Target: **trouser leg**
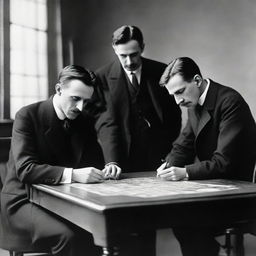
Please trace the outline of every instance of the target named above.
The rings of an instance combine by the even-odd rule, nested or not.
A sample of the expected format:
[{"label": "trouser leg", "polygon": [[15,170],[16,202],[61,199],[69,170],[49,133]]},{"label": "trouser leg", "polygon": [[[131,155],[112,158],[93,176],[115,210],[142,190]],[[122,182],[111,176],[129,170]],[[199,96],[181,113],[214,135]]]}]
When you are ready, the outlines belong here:
[{"label": "trouser leg", "polygon": [[219,243],[215,240],[214,231],[209,228],[173,228],[173,232],[178,241],[179,242],[182,253],[183,256],[218,256],[218,254],[220,247]]},{"label": "trouser leg", "polygon": [[139,233],[133,234],[129,236],[124,237],[123,241],[120,247],[120,255],[123,256],[156,256],[156,231],[149,231],[145,233]]},{"label": "trouser leg", "polygon": [[100,255],[100,250],[94,246],[92,235],[87,232],[68,222],[34,205],[33,204],[32,211],[32,221],[33,225],[32,232],[32,242],[37,248],[41,248],[49,250],[51,254],[58,256],[77,256],[81,255],[86,256],[95,256]]}]

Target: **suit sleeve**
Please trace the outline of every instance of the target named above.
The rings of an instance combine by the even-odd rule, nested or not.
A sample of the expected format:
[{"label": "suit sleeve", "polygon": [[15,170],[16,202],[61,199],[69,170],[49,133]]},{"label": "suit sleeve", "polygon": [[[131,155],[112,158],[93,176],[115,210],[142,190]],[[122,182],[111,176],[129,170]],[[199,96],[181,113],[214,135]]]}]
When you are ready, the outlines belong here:
[{"label": "suit sleeve", "polygon": [[113,115],[111,115],[111,110],[109,110],[109,106],[108,104],[108,109],[102,113],[101,114],[98,118],[95,126],[99,143],[101,147],[103,152],[104,158],[106,164],[112,162],[120,163],[119,148],[119,141],[120,141],[118,137],[119,130],[117,125],[113,119]]},{"label": "suit sleeve", "polygon": [[121,160],[120,137],[120,129],[115,119],[115,115],[113,113],[114,110],[111,101],[109,94],[109,90],[105,81],[104,83],[104,77],[97,74],[98,83],[102,97],[104,100],[105,106],[105,110],[100,113],[95,123],[95,127],[97,134],[98,140],[103,152],[104,158],[105,163],[115,162],[120,164]]},{"label": "suit sleeve", "polygon": [[14,123],[12,138],[12,154],[14,165],[15,163],[16,174],[19,180],[24,183],[33,184],[39,183],[46,184],[58,184],[61,180],[62,175],[65,168],[60,166],[55,166],[40,162],[39,152],[35,141],[36,136],[40,136],[35,130],[32,120],[27,113],[23,109],[17,113]]},{"label": "suit sleeve", "polygon": [[186,125],[180,134],[178,138],[174,141],[172,151],[167,155],[166,160],[169,166],[173,166],[182,167],[193,162],[196,154],[195,151],[194,146],[195,136],[189,121],[189,119],[188,118]]}]

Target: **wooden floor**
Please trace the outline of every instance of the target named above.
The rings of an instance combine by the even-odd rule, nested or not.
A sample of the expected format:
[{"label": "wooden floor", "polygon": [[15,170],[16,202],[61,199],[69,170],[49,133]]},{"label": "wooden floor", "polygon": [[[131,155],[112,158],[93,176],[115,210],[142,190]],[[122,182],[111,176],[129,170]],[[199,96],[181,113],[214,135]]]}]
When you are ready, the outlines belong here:
[{"label": "wooden floor", "polygon": [[[171,229],[164,229],[158,231],[157,242],[157,256],[182,256],[180,252],[178,243],[177,242],[172,233]],[[245,256],[255,256],[256,254],[256,237],[255,237],[251,235],[245,235]],[[0,256],[9,256],[8,252],[1,249],[0,250]],[[221,240],[221,238],[217,240]]]}]

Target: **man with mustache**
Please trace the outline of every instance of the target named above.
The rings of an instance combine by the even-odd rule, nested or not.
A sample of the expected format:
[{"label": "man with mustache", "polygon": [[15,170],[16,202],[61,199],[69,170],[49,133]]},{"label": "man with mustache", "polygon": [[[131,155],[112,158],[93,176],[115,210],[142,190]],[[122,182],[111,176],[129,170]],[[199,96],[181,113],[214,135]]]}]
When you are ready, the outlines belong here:
[{"label": "man with mustache", "polygon": [[[119,177],[121,171],[125,172],[154,171],[161,162],[161,159],[168,153],[171,148],[171,144],[179,134],[181,126],[181,112],[179,107],[175,103],[173,98],[169,96],[165,88],[159,88],[159,79],[164,70],[166,65],[162,63],[141,57],[145,46],[142,33],[138,27],[129,25],[125,25],[115,30],[112,36],[112,46],[117,59],[109,64],[99,69],[96,73],[106,103],[107,111],[103,112],[98,121],[96,127],[98,134],[99,141],[102,147],[106,165],[104,171],[107,176],[115,178]],[[134,241],[139,244],[138,255],[155,255],[155,232],[153,231],[146,234],[134,236]],[[132,248],[135,246],[133,242],[130,242]]]},{"label": "man with mustache", "polygon": [[152,171],[161,163],[161,159],[168,153],[171,148],[171,144],[179,134],[181,126],[181,112],[179,107],[175,103],[174,99],[169,95],[165,88],[159,88],[159,80],[167,64],[162,63],[141,57],[145,46],[142,33],[137,26],[124,25],[113,32],[112,39],[112,46],[117,59],[109,64],[101,68],[96,72],[106,103],[107,111],[102,114],[97,123],[97,128],[99,140],[103,150],[106,166],[105,170],[106,174],[117,178],[121,172]]},{"label": "man with mustache", "polygon": [[[79,66],[71,65],[66,67],[60,72],[58,81],[55,87],[56,94],[47,100],[32,104],[24,107],[17,112],[13,127],[11,148],[7,165],[7,173],[1,194],[1,213],[3,220],[4,230],[11,232],[10,240],[16,244],[17,248],[33,248],[37,251],[45,251],[55,255],[67,256],[78,255],[94,255],[99,249],[94,246],[92,236],[87,232],[29,202],[26,186],[37,183],[54,185],[73,182],[90,183],[102,182],[105,174],[100,170],[104,167],[101,149],[97,141],[93,118],[87,114],[89,109],[85,106],[91,103],[92,95],[96,89],[95,76],[92,72]],[[84,108],[85,113],[81,113]]]},{"label": "man with mustache", "polygon": [[[248,105],[239,93],[231,88],[217,83],[209,79],[204,79],[197,64],[191,59],[187,57],[182,57],[174,60],[170,63],[161,77],[160,84],[166,88],[171,96],[173,95],[178,105],[188,108],[188,119],[185,127],[178,138],[173,144],[173,148],[166,158],[166,162],[161,165],[157,170],[157,176],[165,180],[173,181],[186,180],[213,179],[235,179],[248,181],[252,181],[256,157],[256,127],[255,122]],[[180,243],[183,256],[217,256],[219,251],[220,246],[214,238],[216,233],[214,229],[210,227],[206,228],[199,228],[186,227],[182,228],[173,228],[174,233]]]}]

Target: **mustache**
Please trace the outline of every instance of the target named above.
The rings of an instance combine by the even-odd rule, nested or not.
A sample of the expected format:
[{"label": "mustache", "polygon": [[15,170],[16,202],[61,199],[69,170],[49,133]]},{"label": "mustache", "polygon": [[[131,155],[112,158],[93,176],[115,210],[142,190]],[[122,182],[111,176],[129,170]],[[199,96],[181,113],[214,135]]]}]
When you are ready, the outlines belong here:
[{"label": "mustache", "polygon": [[131,65],[126,65],[126,67],[132,69],[137,67],[137,64],[129,64]]},{"label": "mustache", "polygon": [[78,109],[76,108],[70,111],[73,111],[71,112],[78,114],[82,112]]}]

